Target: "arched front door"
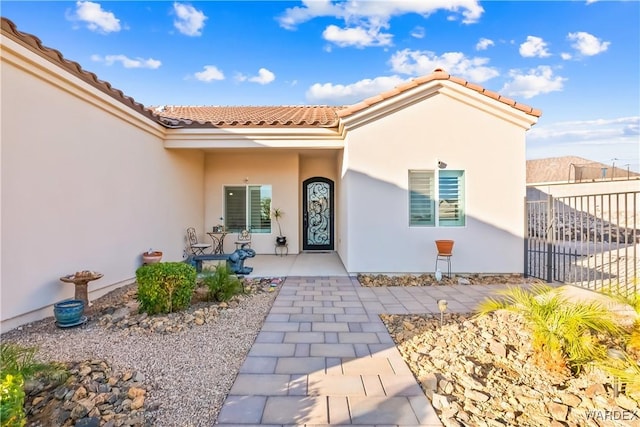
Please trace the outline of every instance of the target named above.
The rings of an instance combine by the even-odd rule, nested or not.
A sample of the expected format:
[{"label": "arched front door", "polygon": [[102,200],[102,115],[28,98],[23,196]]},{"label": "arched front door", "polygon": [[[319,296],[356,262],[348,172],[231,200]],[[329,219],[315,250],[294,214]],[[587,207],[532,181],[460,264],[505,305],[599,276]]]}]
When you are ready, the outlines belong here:
[{"label": "arched front door", "polygon": [[303,183],[303,250],[334,250],[334,184],[332,180],[320,177],[315,177],[307,179]]}]

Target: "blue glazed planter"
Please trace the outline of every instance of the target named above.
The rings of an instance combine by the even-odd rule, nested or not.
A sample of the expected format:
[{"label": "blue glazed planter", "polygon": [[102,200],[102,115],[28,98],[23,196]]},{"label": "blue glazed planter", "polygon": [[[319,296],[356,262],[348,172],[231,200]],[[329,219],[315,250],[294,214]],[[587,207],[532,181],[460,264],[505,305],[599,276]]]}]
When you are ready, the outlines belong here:
[{"label": "blue glazed planter", "polygon": [[54,316],[58,324],[62,326],[76,324],[81,321],[84,310],[84,303],[82,300],[68,299],[54,304]]}]

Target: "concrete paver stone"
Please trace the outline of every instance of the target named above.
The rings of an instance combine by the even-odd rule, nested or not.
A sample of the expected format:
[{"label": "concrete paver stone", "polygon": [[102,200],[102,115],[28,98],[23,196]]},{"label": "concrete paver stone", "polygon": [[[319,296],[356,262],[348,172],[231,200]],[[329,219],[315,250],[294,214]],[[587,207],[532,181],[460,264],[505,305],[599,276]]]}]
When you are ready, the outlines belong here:
[{"label": "concrete paver stone", "polygon": [[438,416],[397,349],[379,314],[437,313],[437,299],[449,299],[449,312],[468,311],[491,292],[476,286],[465,286],[464,294],[454,287],[402,288],[362,288],[354,277],[290,277],[282,284],[275,301],[223,405],[217,420],[219,426],[310,426],[314,425],[403,426],[442,426]]}]

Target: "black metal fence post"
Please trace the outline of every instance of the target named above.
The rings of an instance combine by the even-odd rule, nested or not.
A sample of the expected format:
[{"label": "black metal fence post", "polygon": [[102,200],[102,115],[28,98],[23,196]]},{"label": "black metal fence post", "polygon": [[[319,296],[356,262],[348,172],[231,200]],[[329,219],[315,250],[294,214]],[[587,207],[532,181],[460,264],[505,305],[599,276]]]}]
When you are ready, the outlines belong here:
[{"label": "black metal fence post", "polygon": [[554,227],[553,196],[548,194],[547,205],[547,213],[546,220],[547,218],[546,237],[546,279],[547,283],[552,283],[553,279],[553,245]]}]

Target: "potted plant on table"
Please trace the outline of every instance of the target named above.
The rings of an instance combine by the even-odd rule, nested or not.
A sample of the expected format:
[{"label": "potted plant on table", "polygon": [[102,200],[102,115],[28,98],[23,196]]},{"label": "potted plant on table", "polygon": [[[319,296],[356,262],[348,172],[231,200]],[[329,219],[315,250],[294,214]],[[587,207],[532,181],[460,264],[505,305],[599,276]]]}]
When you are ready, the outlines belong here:
[{"label": "potted plant on table", "polygon": [[279,233],[277,237],[276,238],[276,245],[281,246],[287,245],[286,244],[286,236],[282,236],[281,226],[279,220],[283,215],[283,211],[279,208],[274,208],[272,211],[272,217],[276,222],[278,226]]}]

